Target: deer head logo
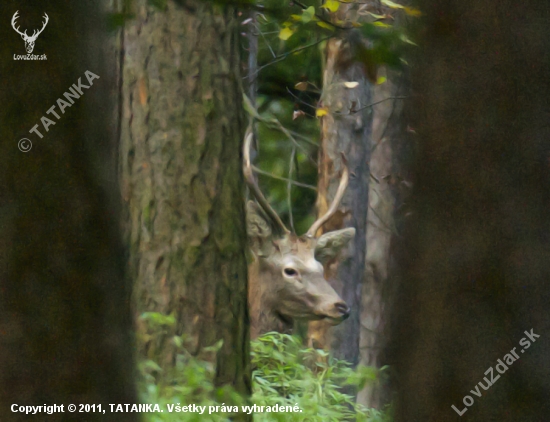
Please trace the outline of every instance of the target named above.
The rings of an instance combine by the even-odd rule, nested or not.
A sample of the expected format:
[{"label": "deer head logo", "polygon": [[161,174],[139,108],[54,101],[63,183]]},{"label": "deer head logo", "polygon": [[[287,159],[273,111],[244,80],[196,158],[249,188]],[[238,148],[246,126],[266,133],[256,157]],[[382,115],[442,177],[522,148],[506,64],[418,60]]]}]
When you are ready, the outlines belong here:
[{"label": "deer head logo", "polygon": [[16,27],[16,21],[18,17],[18,11],[16,11],[12,18],[12,21],[11,21],[13,29],[19,34],[20,34],[24,41],[26,50],[29,55],[33,51],[37,37],[42,33],[46,26],[49,20],[48,14],[44,13],[44,18],[45,20],[41,29],[39,30],[34,30],[31,36],[27,35],[27,30],[20,32],[19,27]]}]

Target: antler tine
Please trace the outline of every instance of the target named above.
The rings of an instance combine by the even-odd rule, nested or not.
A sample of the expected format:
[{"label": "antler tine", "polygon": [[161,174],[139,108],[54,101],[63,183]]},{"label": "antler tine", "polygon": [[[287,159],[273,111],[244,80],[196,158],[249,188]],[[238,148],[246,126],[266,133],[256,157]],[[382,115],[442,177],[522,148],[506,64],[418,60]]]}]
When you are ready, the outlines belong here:
[{"label": "antler tine", "polygon": [[[39,30],[37,32],[36,36],[38,36],[45,28],[49,21],[49,17],[48,17],[47,13],[44,13],[43,19],[44,17],[45,21],[43,24],[43,27]],[[33,36],[35,36],[34,33]]]},{"label": "antler tine", "polygon": [[314,222],[306,234],[309,237],[314,237],[319,228],[329,220],[335,213],[343,197],[348,184],[349,178],[349,170],[347,166],[347,161],[343,153],[342,154],[343,170],[340,182],[335,196],[331,205],[326,213],[321,217]]},{"label": "antler tine", "polygon": [[275,211],[270,205],[262,193],[254,177],[250,159],[250,149],[253,138],[253,133],[251,127],[249,127],[245,135],[244,148],[244,162],[243,171],[246,182],[257,201],[266,213],[279,227],[285,234],[290,233],[280,218]]},{"label": "antler tine", "polygon": [[44,17],[45,21],[43,24],[43,26],[42,30],[43,30],[49,21],[49,17],[48,17],[47,13],[44,13],[43,19]]},{"label": "antler tine", "polygon": [[26,31],[25,29],[25,33],[20,32],[19,27],[16,27],[16,21],[18,17],[18,11],[16,11],[12,18],[12,26],[15,31],[19,34],[22,35],[26,35]]}]

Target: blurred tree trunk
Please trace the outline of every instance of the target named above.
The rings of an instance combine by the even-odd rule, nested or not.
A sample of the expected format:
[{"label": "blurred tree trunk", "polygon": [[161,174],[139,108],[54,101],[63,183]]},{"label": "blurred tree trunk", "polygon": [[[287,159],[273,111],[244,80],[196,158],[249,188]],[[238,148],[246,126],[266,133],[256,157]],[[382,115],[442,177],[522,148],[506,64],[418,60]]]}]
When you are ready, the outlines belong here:
[{"label": "blurred tree trunk", "polygon": [[[36,42],[33,54],[48,56],[46,61],[13,60],[13,55],[25,54],[23,39],[7,24],[0,27],[2,58],[0,65],[2,79],[0,121],[2,140],[0,187],[0,322],[0,413],[2,421],[29,420],[29,415],[11,412],[11,404],[31,406],[64,404],[64,412],[37,418],[52,421],[67,420],[67,404],[102,404],[106,413],[86,413],[87,421],[137,421],[133,413],[110,414],[107,403],[135,403],[130,305],[130,286],[125,284],[123,251],[119,226],[120,206],[113,149],[115,145],[109,94],[114,85],[110,76],[114,63],[105,61],[106,19],[95,2],[58,2],[42,1],[39,7],[26,7],[17,2],[5,1],[0,4],[1,15],[7,20],[18,10],[20,30],[40,27],[45,11],[51,19]],[[80,80],[84,87],[82,96],[61,112],[57,100]],[[25,153],[18,150],[17,141],[26,137],[33,145],[31,150]],[[41,121],[43,116],[53,121],[46,132]],[[100,78],[89,81],[85,74],[88,70]],[[29,133],[35,124],[42,137],[35,132]]]},{"label": "blurred tree trunk", "polygon": [[[399,292],[397,329],[394,333],[395,355],[400,381],[400,396],[396,421],[456,421],[460,411],[471,421],[541,421],[548,420],[550,388],[550,319],[549,315],[550,243],[550,171],[549,167],[550,65],[550,10],[546,0],[508,1],[424,1],[418,1],[425,16],[419,42],[421,54],[414,61],[412,83],[417,96],[410,108],[414,111],[419,143],[418,159],[414,168],[413,217],[405,232],[407,242],[400,260],[403,281]],[[520,357],[499,375],[497,365],[514,348]],[[540,337],[527,349],[520,341],[532,331]],[[477,384],[492,383],[489,368],[493,368],[494,383],[487,392]],[[476,396],[476,385],[482,396]]]},{"label": "blurred tree trunk", "polygon": [[244,394],[250,392],[249,339],[247,300],[247,265],[245,257],[246,239],[241,163],[242,113],[239,80],[238,22],[233,8],[205,1],[187,1],[184,8],[169,0],[164,12],[151,7],[143,0],[135,4],[136,19],[127,26],[124,35],[122,142],[121,148],[123,195],[128,207],[128,240],[131,245],[130,264],[135,283],[135,296],[138,314],[153,312],[174,315],[176,323],[161,339],[147,340],[144,326],[140,323],[140,352],[168,368],[174,361],[176,348],[171,339],[174,335],[183,335],[186,349],[197,355],[204,348],[223,339],[223,346],[216,356],[218,385],[231,384]]},{"label": "blurred tree trunk", "polygon": [[[384,68],[378,74],[387,78],[385,82],[374,87],[373,110],[373,144],[370,166],[373,177],[370,181],[369,194],[369,209],[367,227],[367,247],[365,283],[363,287],[361,310],[361,364],[378,368],[387,364],[384,355],[389,333],[388,324],[395,293],[391,267],[391,244],[400,241],[396,225],[396,207],[400,201],[398,195],[403,186],[403,175],[400,166],[404,158],[401,145],[404,141],[403,132],[404,121],[403,108],[403,98],[406,93],[405,77],[403,72]],[[366,406],[380,409],[392,399],[386,377],[382,376],[379,382],[369,383],[358,395],[358,401]]]},{"label": "blurred tree trunk", "polygon": [[[317,207],[319,216],[325,214],[331,203],[338,186],[343,165],[341,153],[345,155],[350,172],[350,180],[346,193],[337,213],[321,230],[326,232],[347,227],[355,227],[357,231],[350,253],[339,262],[329,263],[325,269],[326,280],[333,281],[333,286],[351,308],[351,317],[340,325],[329,329],[326,322],[310,322],[309,333],[310,343],[317,347],[329,347],[337,358],[344,359],[356,366],[359,360],[361,288],[364,277],[366,250],[366,226],[368,203],[369,161],[370,157],[372,112],[369,107],[359,110],[372,102],[371,85],[361,64],[353,62],[352,52],[354,39],[331,38],[327,43],[326,52],[326,61],[323,78],[322,106],[328,108],[328,114],[321,118],[321,146],[319,156],[319,174]],[[342,4],[338,12],[341,19],[347,14],[356,21],[354,6]],[[358,82],[359,86],[349,89],[343,82]]]}]

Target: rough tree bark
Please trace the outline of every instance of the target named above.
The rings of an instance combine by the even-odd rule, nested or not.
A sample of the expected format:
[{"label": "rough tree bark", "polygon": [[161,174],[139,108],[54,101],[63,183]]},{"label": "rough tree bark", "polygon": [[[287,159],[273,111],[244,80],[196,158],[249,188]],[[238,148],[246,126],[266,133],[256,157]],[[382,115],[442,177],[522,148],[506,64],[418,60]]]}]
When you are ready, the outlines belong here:
[{"label": "rough tree bark", "polygon": [[[114,86],[109,74],[113,63],[105,63],[106,17],[100,14],[98,2],[69,2],[41,1],[39,7],[27,7],[15,1],[3,1],[0,6],[0,13],[6,24],[19,9],[18,27],[30,33],[42,24],[44,11],[49,14],[49,22],[36,41],[33,54],[48,56],[44,61],[13,60],[12,56],[25,54],[23,39],[7,24],[0,26],[2,58],[0,65],[2,79],[0,121],[2,144],[0,183],[0,334],[0,420],[5,421],[28,420],[29,415],[10,411],[12,404],[32,406],[63,404],[65,413],[57,413],[37,418],[52,421],[68,420],[68,404],[103,404],[105,410],[108,403],[135,403],[133,376],[134,368],[130,306],[130,286],[125,284],[123,251],[119,226],[119,194],[116,182],[116,165],[113,159],[114,138],[109,93]],[[135,421],[133,413],[113,413],[86,413],[89,421]],[[61,112],[59,101],[80,78],[83,94]],[[18,141],[26,137],[34,145],[26,154],[18,150]],[[90,83],[85,75],[87,70],[98,76]],[[42,137],[29,132],[35,124]],[[49,126],[44,129],[41,119]]]},{"label": "rough tree bark", "polygon": [[[162,366],[171,366],[176,349],[169,339],[175,334],[185,336],[185,347],[193,354],[199,354],[203,348],[223,339],[223,346],[217,355],[217,384],[231,384],[243,393],[250,393],[249,344],[245,250],[246,241],[241,154],[241,141],[244,133],[239,82],[238,30],[235,10],[231,7],[204,1],[187,1],[184,6],[169,0],[165,12],[152,8],[144,0],[135,2],[136,19],[127,26],[124,34],[122,144],[121,150],[123,193],[129,212],[128,234],[131,245],[130,265],[136,282],[135,293],[138,314],[149,311],[175,315],[177,325],[159,342],[143,341],[140,352],[159,361]],[[143,326],[137,332],[143,334]]]},{"label": "rough tree bark", "polygon": [[[403,177],[400,167],[403,159],[402,152],[404,118],[403,111],[403,97],[406,92],[403,72],[384,68],[378,74],[387,78],[385,82],[374,87],[373,96],[373,143],[370,167],[373,177],[370,181],[369,196],[369,209],[367,227],[367,249],[365,282],[362,293],[361,318],[361,364],[378,368],[386,364],[384,354],[389,334],[388,324],[395,293],[395,286],[391,274],[391,245],[400,239],[394,218],[399,200],[396,196],[404,186]],[[358,395],[358,401],[366,406],[380,409],[392,399],[388,386],[386,376],[382,376],[379,382],[368,383]]]},{"label": "rough tree bark", "polygon": [[[350,63],[351,40],[332,38],[327,42],[326,53],[326,62],[323,77],[323,93],[321,98],[323,107],[327,107],[329,111],[321,120],[321,145],[319,157],[319,174],[317,206],[319,215],[323,215],[332,201],[339,182],[342,165],[341,153],[345,154],[350,172],[350,181],[346,193],[337,213],[321,230],[326,232],[347,227],[356,227],[356,235],[350,253],[338,262],[330,262],[325,269],[327,280],[339,280],[332,285],[351,309],[351,317],[340,325],[329,329],[325,322],[310,322],[308,335],[311,343],[317,347],[329,347],[337,357],[356,365],[359,359],[361,288],[363,282],[366,252],[366,223],[368,207],[368,188],[372,114],[369,108],[360,109],[368,105],[372,99],[371,85],[365,74],[364,67],[358,63]],[[355,13],[354,6],[342,4],[338,12],[341,19],[346,15]],[[358,82],[359,86],[349,89],[343,82]]]},{"label": "rough tree bark", "polygon": [[[418,134],[419,145],[418,158],[414,169],[413,206],[414,217],[404,232],[407,242],[401,257],[403,281],[399,293],[394,356],[400,380],[400,395],[396,421],[457,421],[459,412],[472,421],[542,421],[549,418],[550,370],[547,359],[550,352],[550,318],[548,313],[550,268],[550,219],[550,170],[549,166],[550,66],[550,11],[546,0],[509,1],[457,1],[423,0],[418,2],[425,15],[419,39],[421,55],[414,60],[412,86],[417,96],[411,106],[416,115],[413,127]],[[500,375],[495,367],[514,348],[519,357]],[[540,337],[527,349],[520,341],[531,330]],[[488,391],[479,388],[479,383],[494,383]],[[477,396],[476,385],[482,394]]]}]

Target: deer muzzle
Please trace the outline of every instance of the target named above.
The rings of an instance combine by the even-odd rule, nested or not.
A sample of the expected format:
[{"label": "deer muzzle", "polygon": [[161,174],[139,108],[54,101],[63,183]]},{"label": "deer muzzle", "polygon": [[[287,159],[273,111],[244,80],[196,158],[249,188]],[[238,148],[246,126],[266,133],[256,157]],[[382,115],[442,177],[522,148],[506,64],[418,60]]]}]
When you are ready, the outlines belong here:
[{"label": "deer muzzle", "polygon": [[351,309],[345,302],[341,301],[334,304],[333,307],[326,312],[325,320],[333,325],[338,325],[350,317]]}]

